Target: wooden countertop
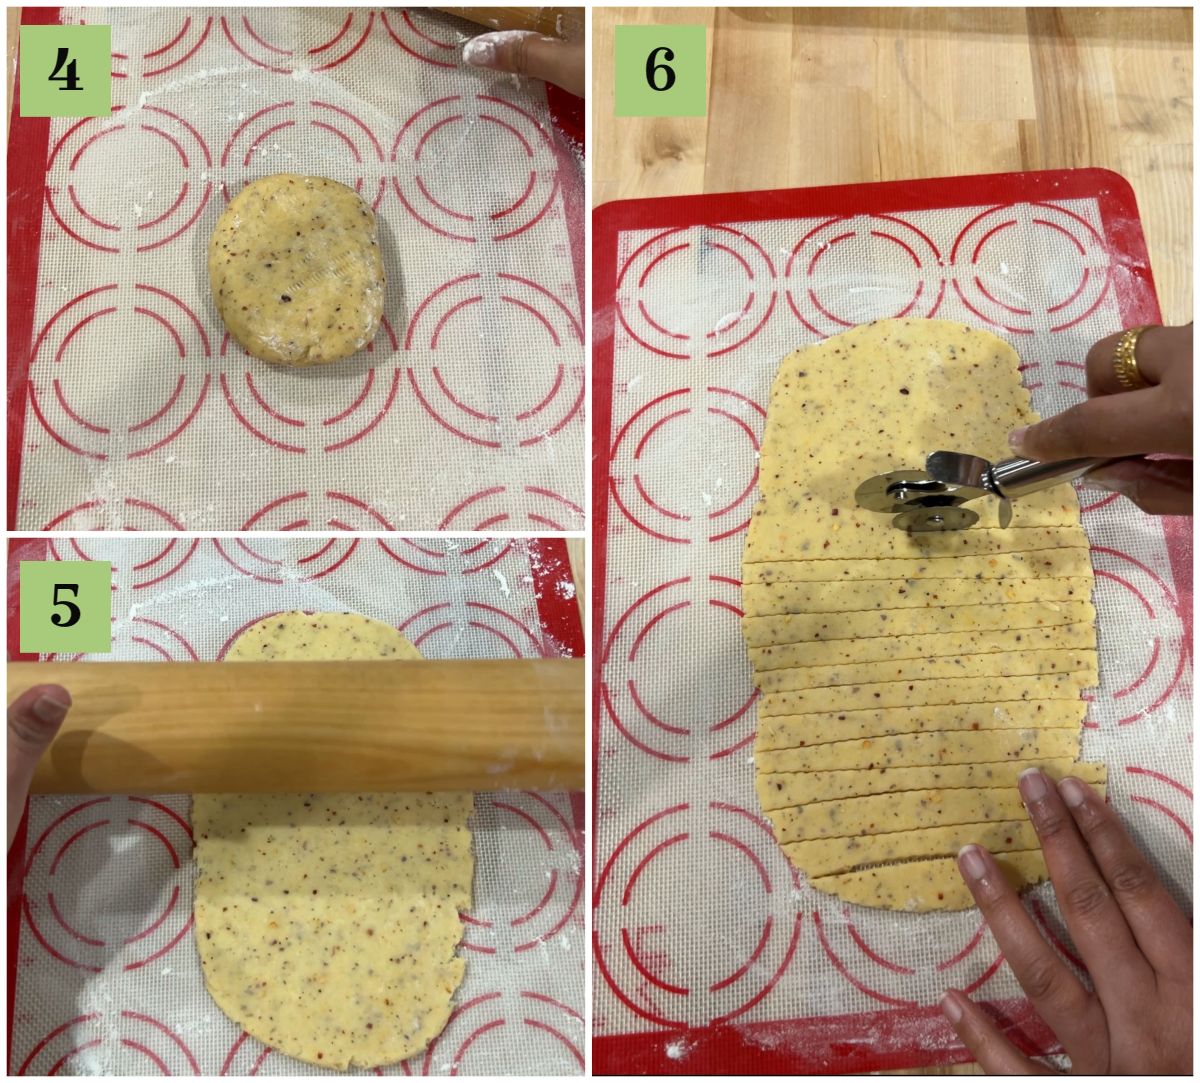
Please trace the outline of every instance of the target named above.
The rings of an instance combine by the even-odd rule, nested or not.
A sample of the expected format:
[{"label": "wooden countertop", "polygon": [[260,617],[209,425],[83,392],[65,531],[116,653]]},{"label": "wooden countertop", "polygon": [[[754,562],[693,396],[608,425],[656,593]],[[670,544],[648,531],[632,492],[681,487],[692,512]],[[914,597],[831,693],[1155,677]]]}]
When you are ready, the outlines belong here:
[{"label": "wooden countertop", "polygon": [[[1047,9],[596,8],[593,12],[593,196],[595,204],[625,198],[904,179],[1049,168],[1106,167],[1126,176],[1136,192],[1165,323],[1184,323],[1192,318],[1192,100],[1191,9]],[[613,117],[613,26],[656,22],[708,25],[709,116],[660,119]]]}]

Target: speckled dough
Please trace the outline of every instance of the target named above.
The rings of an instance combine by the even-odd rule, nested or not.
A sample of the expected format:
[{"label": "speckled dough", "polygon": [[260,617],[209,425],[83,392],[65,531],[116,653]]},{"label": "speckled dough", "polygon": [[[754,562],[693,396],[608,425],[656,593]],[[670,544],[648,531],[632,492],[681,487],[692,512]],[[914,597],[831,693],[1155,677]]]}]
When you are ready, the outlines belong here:
[{"label": "speckled dough", "polygon": [[1015,784],[1020,771],[1037,764],[1057,779],[1070,772],[1094,784],[1105,780],[1103,765],[1077,763],[1085,690],[1097,682],[1095,611],[1089,600],[1094,579],[1074,493],[1064,485],[1018,500],[1011,529],[999,529],[995,501],[975,502],[981,521],[969,530],[909,534],[854,503],[855,485],[873,475],[921,465],[928,453],[943,448],[1003,460],[1010,429],[1039,420],[1020,381],[1016,351],[994,335],[947,321],[896,318],[854,328],[785,357],[772,385],[759,477],[762,497],[753,512],[743,557],[743,633],[760,691],[755,758],[759,799],[786,854],[814,888],[853,903],[904,910],[959,909],[973,902],[955,867],[954,854],[969,841],[996,851],[1015,886],[1042,878],[1046,869]]},{"label": "speckled dough", "polygon": [[[196,938],[208,990],[222,1011],[255,1038],[294,1058],[326,1068],[372,1067],[398,1062],[424,1050],[446,1025],[466,964],[456,950],[463,934],[459,912],[470,909],[473,860],[468,822],[473,803],[471,794],[311,795],[195,795],[192,804],[198,875],[195,900]],[[226,660],[345,660],[420,657],[415,648],[394,628],[356,615],[290,612],[259,621],[233,643]]]},{"label": "speckled dough", "polygon": [[215,304],[231,336],[253,356],[265,361],[294,366],[322,365],[348,357],[369,344],[375,336],[383,312],[385,277],[374,212],[352,189],[326,178],[279,173],[253,182],[232,199],[216,225],[209,246],[209,273]]}]

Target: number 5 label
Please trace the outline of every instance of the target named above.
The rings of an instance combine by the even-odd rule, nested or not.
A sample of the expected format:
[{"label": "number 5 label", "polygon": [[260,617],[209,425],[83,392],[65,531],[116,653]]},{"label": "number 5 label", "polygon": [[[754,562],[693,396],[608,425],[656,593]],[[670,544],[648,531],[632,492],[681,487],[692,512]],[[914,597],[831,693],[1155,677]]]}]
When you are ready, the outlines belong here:
[{"label": "number 5 label", "polygon": [[706,116],[706,27],[690,25],[661,25],[657,26],[616,26],[615,32],[615,116],[667,117]]},{"label": "number 5 label", "polygon": [[110,653],[111,646],[111,564],[105,561],[21,561],[19,574],[20,650],[24,653],[64,654],[87,653]]}]

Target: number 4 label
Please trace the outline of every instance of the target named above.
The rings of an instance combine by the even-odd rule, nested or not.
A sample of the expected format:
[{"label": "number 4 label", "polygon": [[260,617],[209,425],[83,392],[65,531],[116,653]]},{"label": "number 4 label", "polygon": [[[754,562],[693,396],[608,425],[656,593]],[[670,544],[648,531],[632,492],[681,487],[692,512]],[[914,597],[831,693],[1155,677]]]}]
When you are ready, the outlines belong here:
[{"label": "number 4 label", "polygon": [[65,655],[81,653],[109,653],[111,649],[111,564],[105,561],[21,561],[19,571],[20,652]]},{"label": "number 4 label", "polygon": [[660,25],[656,26],[616,26],[615,33],[615,116],[667,117],[706,116],[707,80],[706,27],[690,25]]},{"label": "number 4 label", "polygon": [[111,115],[111,84],[112,80],[111,27],[104,25],[33,25],[20,27],[19,78],[19,107],[21,117],[106,117]]}]

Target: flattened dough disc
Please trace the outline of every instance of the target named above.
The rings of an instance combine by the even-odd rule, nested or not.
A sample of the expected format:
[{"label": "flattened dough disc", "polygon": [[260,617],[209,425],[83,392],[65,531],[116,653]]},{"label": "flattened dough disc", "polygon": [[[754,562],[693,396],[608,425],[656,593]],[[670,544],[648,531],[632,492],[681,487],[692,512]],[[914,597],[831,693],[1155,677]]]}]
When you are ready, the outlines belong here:
[{"label": "flattened dough disc", "polygon": [[[222,1011],[258,1040],[302,1061],[328,1068],[371,1067],[399,1062],[423,1050],[446,1024],[466,963],[455,951],[463,935],[459,913],[470,908],[473,865],[468,819],[473,806],[471,794],[307,795],[195,795],[192,807],[199,872],[195,901],[196,936],[207,988]],[[267,618],[248,629],[232,644],[226,660],[336,660],[419,657],[417,650],[393,627],[355,615],[290,612]]]},{"label": "flattened dough disc", "polygon": [[327,178],[279,173],[253,182],[233,198],[217,223],[209,244],[209,272],[215,305],[230,334],[250,355],[265,361],[294,366],[322,365],[348,357],[372,342],[383,312],[385,277],[375,215],[354,190]]}]

